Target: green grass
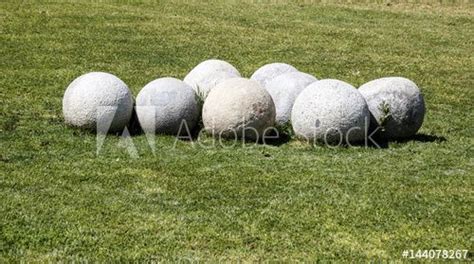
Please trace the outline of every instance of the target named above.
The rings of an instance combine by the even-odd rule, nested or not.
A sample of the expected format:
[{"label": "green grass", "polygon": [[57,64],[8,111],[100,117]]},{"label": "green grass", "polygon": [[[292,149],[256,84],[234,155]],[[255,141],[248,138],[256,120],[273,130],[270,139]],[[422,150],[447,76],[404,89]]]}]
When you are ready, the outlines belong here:
[{"label": "green grass", "polygon": [[[289,4],[192,4],[144,1],[134,4],[128,2],[72,3],[0,2],[0,96],[1,100],[0,221],[0,261],[117,260],[245,260],[364,260],[387,259],[402,261],[402,249],[469,249],[472,260],[474,206],[473,177],[474,22],[472,5],[433,6],[430,11],[406,5],[379,5],[345,6]],[[63,91],[75,77],[90,71],[106,71],[116,74],[129,85],[135,95],[148,82],[158,77],[171,76],[181,78],[200,61],[213,57],[228,60],[246,76],[265,63],[282,60],[320,78],[337,78],[358,86],[370,80],[384,76],[403,76],[414,80],[423,90],[427,107],[427,115],[419,136],[407,142],[393,142],[385,149],[312,147],[294,140],[279,146],[216,148],[207,149],[186,141],[175,142],[173,137],[161,136],[156,139],[156,155],[151,152],[144,135],[132,137],[140,158],[131,159],[125,149],[118,147],[119,137],[109,136],[100,155],[96,156],[96,138],[93,134],[66,127],[60,114]]]}]

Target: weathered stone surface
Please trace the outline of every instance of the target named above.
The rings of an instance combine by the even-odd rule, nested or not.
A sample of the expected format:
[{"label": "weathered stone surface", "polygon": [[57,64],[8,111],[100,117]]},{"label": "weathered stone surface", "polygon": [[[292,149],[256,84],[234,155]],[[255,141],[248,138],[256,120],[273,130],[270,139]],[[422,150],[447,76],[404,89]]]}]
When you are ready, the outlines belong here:
[{"label": "weathered stone surface", "polygon": [[313,76],[305,73],[299,72],[287,72],[276,77],[267,84],[265,88],[270,94],[275,104],[276,112],[276,125],[283,125],[289,122],[291,115],[291,111],[295,100],[301,91],[309,85],[318,80]]},{"label": "weathered stone surface", "polygon": [[241,76],[238,70],[232,65],[226,61],[214,59],[210,59],[202,62],[195,67],[188,73],[184,79],[184,82],[190,86],[199,94],[203,94],[205,98],[211,89],[215,87],[218,83],[226,79]]},{"label": "weathered stone surface", "polygon": [[256,70],[251,77],[251,79],[256,81],[260,83],[261,86],[265,88],[268,82],[269,82],[274,78],[284,73],[290,72],[294,72],[298,71],[296,68],[288,64],[282,63],[271,63],[263,66]]},{"label": "weathered stone surface", "polygon": [[233,72],[221,71],[217,71],[204,76],[200,79],[195,82],[194,89],[198,95],[204,99],[208,97],[207,96],[212,89],[217,86],[221,82],[231,78],[237,78],[241,77],[238,75]]},{"label": "weathered stone surface", "polygon": [[381,135],[389,139],[404,138],[415,135],[422,125],[425,112],[425,106],[423,97],[419,89],[415,83],[405,78],[399,77],[386,77],[371,81],[361,86],[359,90],[366,100],[370,111],[372,115],[372,121],[374,125],[383,127]]},{"label": "weathered stone surface", "polygon": [[365,136],[365,132],[370,120],[370,114],[366,103],[363,96],[351,85],[342,81],[330,79],[316,81],[303,90],[296,99],[292,111],[292,115],[291,122],[296,135],[299,137],[320,143],[334,144],[355,142],[363,140]]},{"label": "weathered stone surface", "polygon": [[86,129],[98,130],[101,132],[114,132],[121,131],[128,123],[131,117],[133,109],[133,97],[126,84],[117,77],[111,74],[102,72],[90,72],[75,79],[66,89],[63,99],[63,113],[65,121],[69,125]]},{"label": "weathered stone surface", "polygon": [[274,125],[275,117],[275,106],[269,93],[255,81],[243,78],[233,78],[225,81],[216,86],[209,94],[204,104],[202,117],[206,131],[216,136],[231,139],[244,137],[252,139],[257,139],[262,137],[266,129]]},{"label": "weathered stone surface", "polygon": [[194,90],[188,85],[182,81],[174,78],[167,77],[155,80],[147,84],[139,93],[136,99],[136,109],[139,122],[143,130],[148,133],[155,133],[177,135],[183,135],[187,133],[186,126],[189,130],[193,129],[197,122],[199,117],[199,109]]}]

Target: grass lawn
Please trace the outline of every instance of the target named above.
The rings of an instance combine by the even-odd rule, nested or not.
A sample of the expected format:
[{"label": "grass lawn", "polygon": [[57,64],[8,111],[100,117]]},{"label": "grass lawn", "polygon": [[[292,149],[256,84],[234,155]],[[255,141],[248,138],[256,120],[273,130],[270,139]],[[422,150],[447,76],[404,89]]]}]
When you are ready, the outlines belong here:
[{"label": "grass lawn", "polygon": [[[159,3],[123,1],[117,4],[107,1],[88,3],[23,1],[0,2],[0,112],[0,261],[209,260],[362,260],[387,259],[403,261],[402,251],[406,249],[467,249],[472,260],[474,221],[474,112],[474,8],[472,4],[423,7],[404,5],[367,5],[243,4],[164,2]],[[312,147],[295,140],[276,146],[243,146],[206,148],[186,141],[175,142],[173,136],[156,137],[156,154],[152,153],[143,134],[132,138],[139,155],[138,159],[131,158],[125,149],[117,146],[120,137],[108,135],[100,155],[96,156],[96,135],[64,126],[61,100],[66,87],[75,77],[90,71],[109,71],[126,82],[135,95],[148,81],[165,76],[182,77],[201,60],[219,58],[231,62],[246,76],[265,63],[277,61],[286,62],[319,78],[337,78],[358,86],[373,79],[385,76],[403,76],[417,82],[425,96],[427,115],[418,136],[406,142],[392,142],[384,149],[359,147],[347,148]]]}]

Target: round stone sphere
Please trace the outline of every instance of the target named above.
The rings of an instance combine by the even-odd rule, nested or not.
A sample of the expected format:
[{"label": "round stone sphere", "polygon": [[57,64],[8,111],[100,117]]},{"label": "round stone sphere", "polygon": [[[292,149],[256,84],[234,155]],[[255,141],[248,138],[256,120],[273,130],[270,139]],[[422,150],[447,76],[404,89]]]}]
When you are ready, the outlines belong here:
[{"label": "round stone sphere", "polygon": [[301,91],[309,85],[317,80],[314,76],[301,72],[287,72],[276,77],[267,84],[266,89],[270,94],[275,104],[276,112],[276,125],[283,125],[289,122],[291,115],[291,111],[295,100]]},{"label": "round stone sphere", "polygon": [[325,79],[313,83],[303,90],[296,99],[292,110],[291,121],[295,133],[298,137],[306,139],[312,142],[327,144],[331,145],[336,144],[343,144],[365,140],[366,130],[370,122],[370,115],[368,107],[363,96],[351,85],[342,81],[331,79]]},{"label": "round stone sphere", "polygon": [[290,72],[294,72],[298,71],[296,68],[288,64],[282,63],[271,63],[263,66],[256,70],[251,77],[251,79],[256,81],[259,82],[261,86],[265,88],[268,82],[269,82],[274,78],[284,73]]},{"label": "round stone sphere", "polygon": [[103,72],[90,72],[75,79],[66,89],[62,102],[63,106],[63,113],[66,124],[77,127],[87,129],[103,132],[120,132],[129,123],[133,109],[133,97],[129,89],[125,83],[117,77],[111,74]]},{"label": "round stone sphere", "polygon": [[214,59],[210,59],[200,63],[191,70],[185,77],[183,81],[193,88],[197,92],[199,86],[207,86],[200,89],[208,90],[207,84],[211,84],[217,80],[221,80],[227,77],[239,77],[241,76],[238,70],[232,65],[226,61]]},{"label": "round stone sphere", "polygon": [[423,97],[419,89],[415,83],[408,79],[400,77],[386,77],[371,81],[361,86],[359,90],[366,100],[372,116],[373,125],[381,127],[381,135],[386,138],[390,139],[405,138],[415,135],[422,125],[425,112],[425,105]]},{"label": "round stone sphere", "polygon": [[225,71],[219,71],[215,72],[212,72],[206,75],[204,75],[200,78],[194,82],[193,88],[198,96],[199,96],[203,99],[207,98],[208,95],[210,91],[220,83],[225,80],[232,78],[239,78],[240,76],[233,72]]},{"label": "round stone sphere", "polygon": [[194,90],[188,85],[182,81],[174,78],[164,77],[153,81],[147,84],[139,93],[136,99],[136,111],[138,120],[144,132],[149,133],[154,133],[176,135],[185,135],[194,128],[197,123],[199,116],[199,108]]},{"label": "round stone sphere", "polygon": [[202,116],[204,125],[206,131],[218,137],[234,139],[243,137],[257,140],[263,137],[266,129],[274,125],[275,117],[275,107],[272,99],[269,93],[255,81],[243,78],[233,78],[224,81],[215,87],[209,94],[204,104]]}]

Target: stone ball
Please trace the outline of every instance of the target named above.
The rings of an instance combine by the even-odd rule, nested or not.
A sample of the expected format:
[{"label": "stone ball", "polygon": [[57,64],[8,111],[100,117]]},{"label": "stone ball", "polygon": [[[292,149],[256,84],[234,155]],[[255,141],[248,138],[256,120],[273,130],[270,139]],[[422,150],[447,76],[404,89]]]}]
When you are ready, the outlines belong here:
[{"label": "stone ball", "polygon": [[198,96],[199,96],[203,99],[207,98],[208,95],[211,90],[224,80],[232,78],[237,78],[241,76],[233,72],[223,71],[216,71],[218,72],[213,72],[203,76],[198,80],[194,83],[193,88]]},{"label": "stone ball", "polygon": [[199,116],[199,108],[194,90],[188,85],[182,81],[174,78],[166,77],[152,81],[142,88],[136,99],[136,111],[139,123],[145,133],[153,133],[177,135],[186,135],[196,126]]},{"label": "stone ball", "polygon": [[313,142],[328,144],[345,144],[364,140],[368,126],[370,122],[370,115],[369,110],[364,98],[355,87],[342,81],[331,79],[326,79],[312,83],[300,93],[296,99],[292,110],[291,121],[295,133],[298,137],[306,139]]},{"label": "stone ball", "polygon": [[258,82],[243,78],[233,78],[224,81],[215,87],[209,94],[204,104],[202,116],[205,129],[207,132],[219,137],[234,139],[243,137],[257,140],[263,137],[264,133],[269,132],[265,130],[274,125],[275,117],[275,107],[272,99],[270,95]]},{"label": "stone ball", "polygon": [[196,66],[185,76],[184,81],[186,83],[190,86],[198,93],[198,86],[200,90],[204,90],[204,93],[208,93],[213,87],[212,85],[219,82],[224,79],[232,77],[239,77],[241,76],[238,70],[232,65],[226,61],[214,59],[210,59],[200,63]]},{"label": "stone ball", "polygon": [[425,112],[425,105],[423,97],[419,89],[415,83],[408,79],[400,77],[386,77],[371,81],[361,86],[359,90],[366,100],[372,116],[373,125],[381,127],[381,135],[386,138],[390,139],[403,138],[414,136],[422,125]]},{"label": "stone ball", "polygon": [[296,68],[288,64],[282,63],[271,63],[263,66],[256,70],[251,77],[251,79],[256,81],[259,82],[261,86],[265,88],[268,82],[269,82],[274,78],[284,73],[290,72],[294,72],[298,71]]},{"label": "stone ball", "polygon": [[63,113],[66,124],[77,127],[87,129],[103,132],[121,132],[128,123],[132,115],[133,107],[133,97],[129,89],[125,83],[117,77],[111,74],[103,72],[90,72],[75,79],[67,88],[62,101],[63,107]]},{"label": "stone ball", "polygon": [[289,122],[291,116],[291,112],[294,102],[301,91],[309,85],[317,80],[314,76],[301,72],[287,72],[276,77],[267,84],[266,89],[270,94],[275,104],[276,112],[276,125],[283,125]]}]

